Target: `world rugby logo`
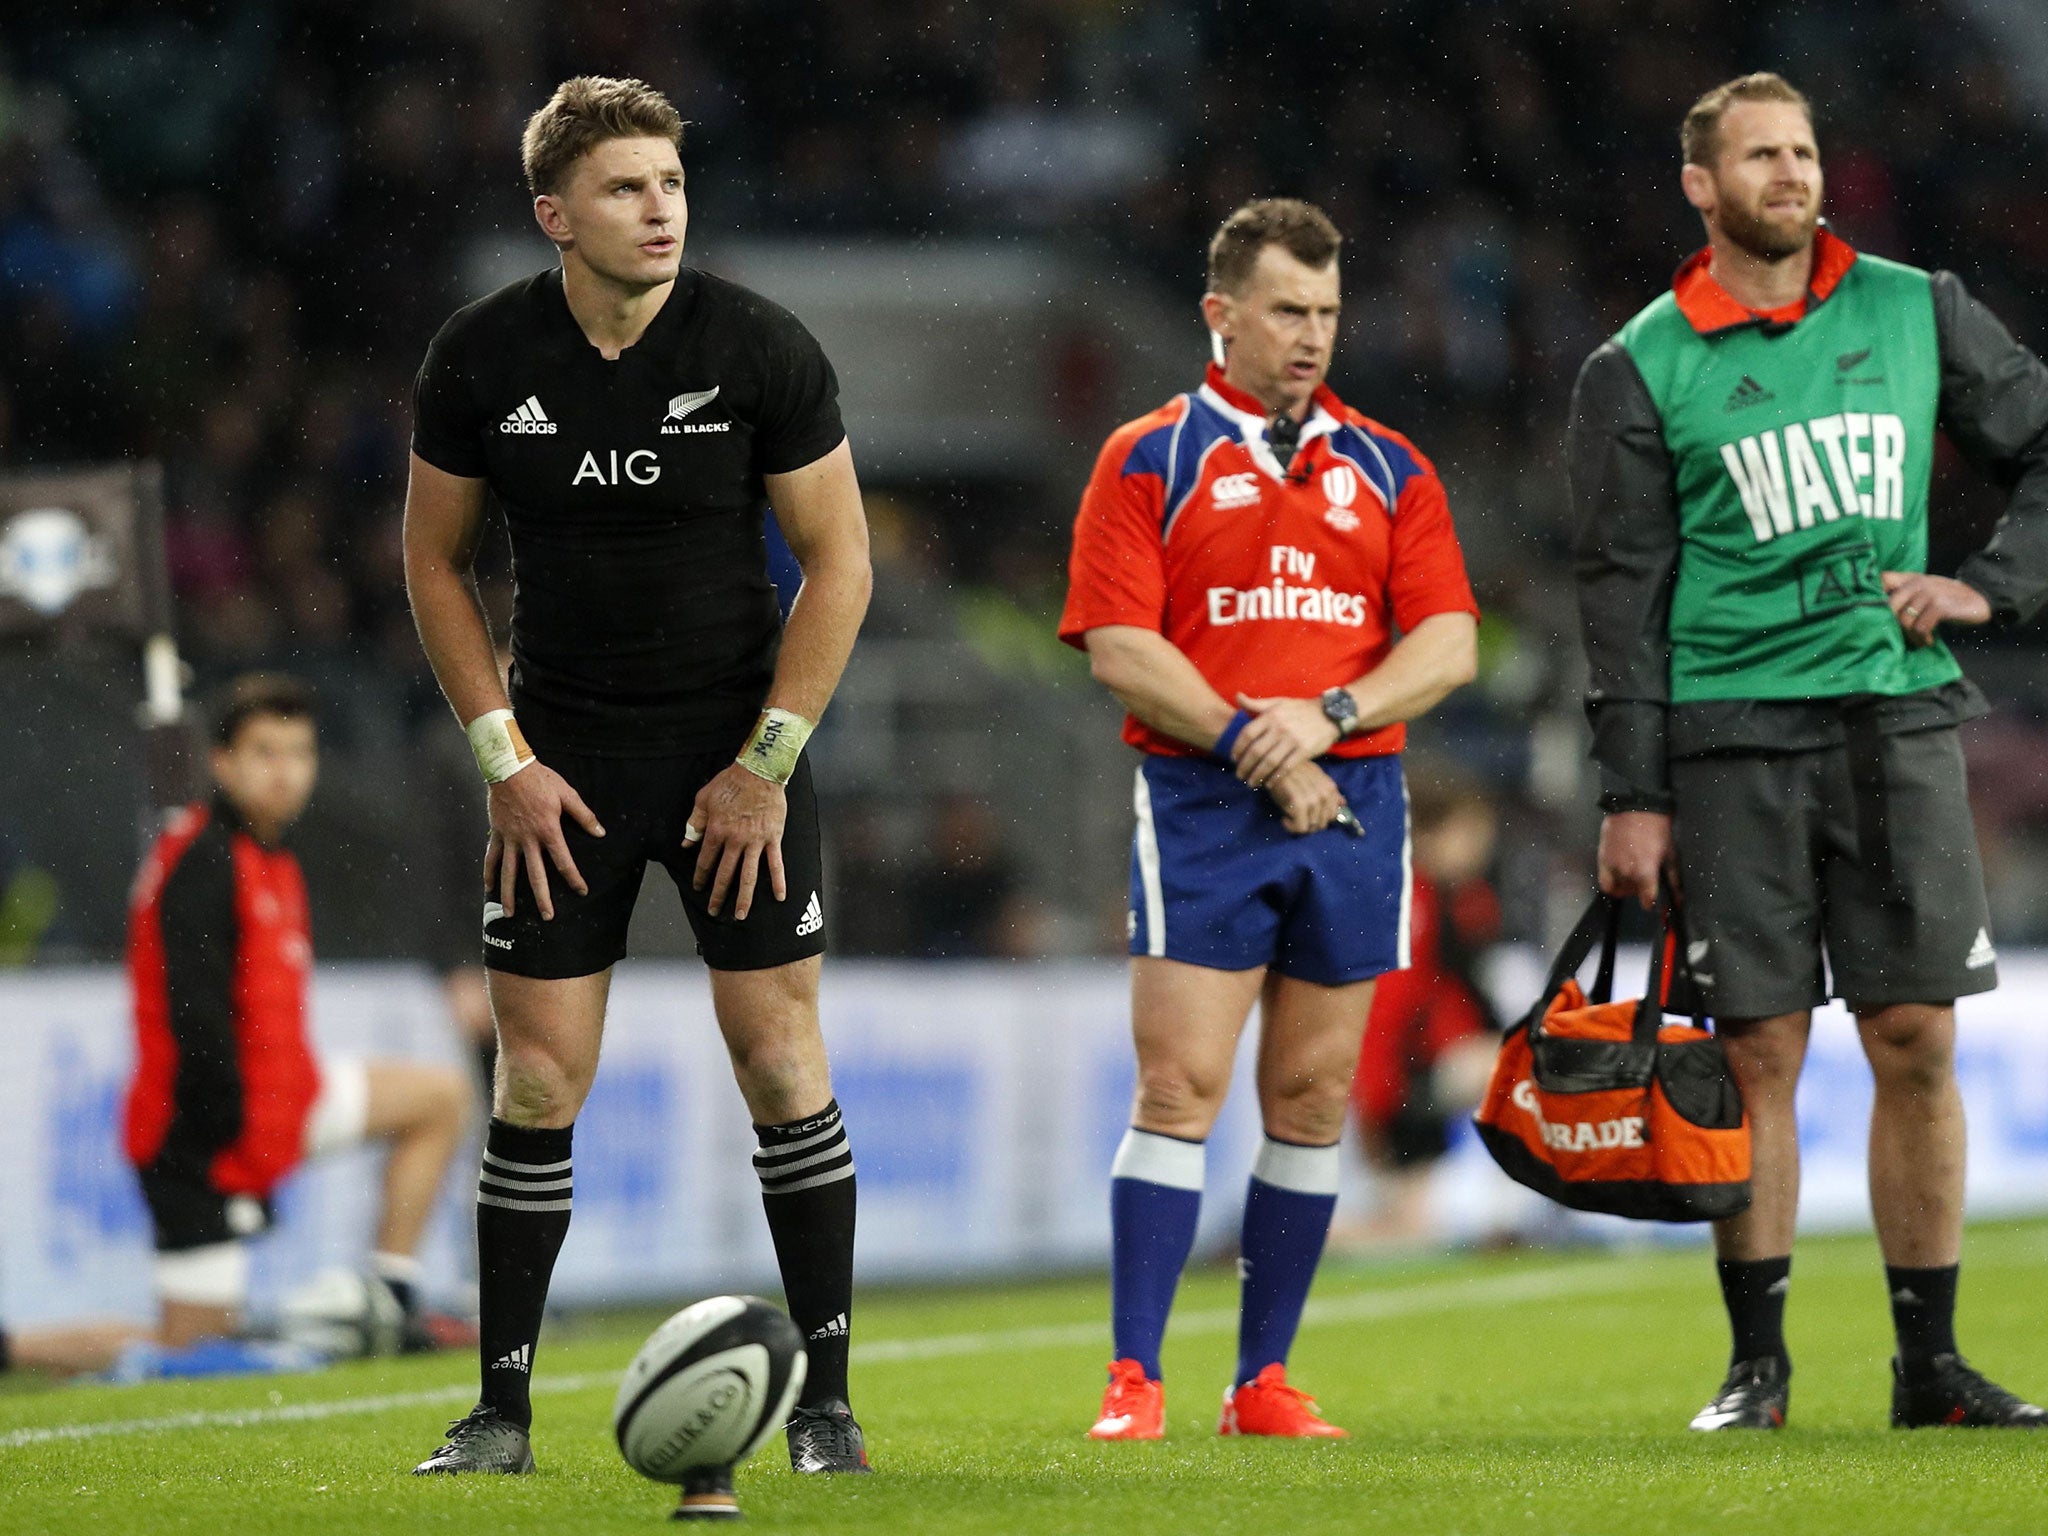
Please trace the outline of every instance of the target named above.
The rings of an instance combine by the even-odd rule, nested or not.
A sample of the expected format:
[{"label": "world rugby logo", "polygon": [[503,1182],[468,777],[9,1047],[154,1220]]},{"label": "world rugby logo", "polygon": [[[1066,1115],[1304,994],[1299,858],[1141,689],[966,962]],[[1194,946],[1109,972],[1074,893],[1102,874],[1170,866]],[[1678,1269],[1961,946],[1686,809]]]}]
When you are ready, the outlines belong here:
[{"label": "world rugby logo", "polygon": [[117,563],[83,518],[69,509],[47,507],[22,511],[0,528],[0,596],[13,597],[44,617],[53,617],[65,611],[83,591],[112,586],[120,574]]},{"label": "world rugby logo", "polygon": [[1323,518],[1329,525],[1343,532],[1353,531],[1360,526],[1360,517],[1350,508],[1357,497],[1359,486],[1357,472],[1349,466],[1339,464],[1328,469],[1321,475],[1320,486],[1329,504]]}]

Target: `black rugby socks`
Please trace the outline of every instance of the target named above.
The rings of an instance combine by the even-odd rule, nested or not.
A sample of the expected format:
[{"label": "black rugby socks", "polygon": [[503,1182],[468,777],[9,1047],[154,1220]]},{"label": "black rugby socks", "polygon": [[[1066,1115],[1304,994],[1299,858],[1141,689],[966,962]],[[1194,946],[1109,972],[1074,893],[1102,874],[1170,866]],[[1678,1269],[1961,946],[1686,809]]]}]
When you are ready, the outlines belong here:
[{"label": "black rugby socks", "polygon": [[810,1407],[832,1399],[846,1400],[856,1202],[855,1168],[836,1099],[817,1114],[785,1125],[755,1127],[760,1148],[753,1156],[790,1315],[805,1338],[809,1364],[798,1406]]},{"label": "black rugby socks", "polygon": [[520,1128],[494,1118],[488,1128],[477,1199],[477,1223],[481,1390],[480,1401],[523,1429],[531,1425],[530,1386],[534,1350],[555,1262],[569,1226],[572,1194],[571,1148],[573,1129]]},{"label": "black rugby socks", "polygon": [[1958,1353],[1953,1328],[1959,1273],[1959,1265],[1928,1268],[1911,1268],[1886,1265],[1886,1278],[1901,1363],[1909,1372],[1924,1369],[1936,1355]]},{"label": "black rugby socks", "polygon": [[1769,1358],[1777,1360],[1789,1375],[1790,1361],[1783,1333],[1783,1320],[1792,1260],[1789,1256],[1752,1261],[1718,1260],[1717,1271],[1733,1335],[1732,1364]]}]

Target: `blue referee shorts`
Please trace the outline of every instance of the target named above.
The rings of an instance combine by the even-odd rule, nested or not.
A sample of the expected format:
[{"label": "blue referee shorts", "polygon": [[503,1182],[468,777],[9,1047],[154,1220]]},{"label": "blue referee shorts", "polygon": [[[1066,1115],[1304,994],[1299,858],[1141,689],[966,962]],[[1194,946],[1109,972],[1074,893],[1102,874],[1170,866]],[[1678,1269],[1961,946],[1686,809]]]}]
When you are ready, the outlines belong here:
[{"label": "blue referee shorts", "polygon": [[1309,835],[1290,834],[1272,798],[1238,780],[1226,765],[1207,758],[1145,757],[1133,787],[1136,822],[1131,865],[1130,953],[1234,971],[1266,966],[1297,979],[1333,987],[1368,979],[1409,964],[1410,858],[1406,792],[1399,755],[1321,760],[1365,831],[1359,838],[1335,826]]}]

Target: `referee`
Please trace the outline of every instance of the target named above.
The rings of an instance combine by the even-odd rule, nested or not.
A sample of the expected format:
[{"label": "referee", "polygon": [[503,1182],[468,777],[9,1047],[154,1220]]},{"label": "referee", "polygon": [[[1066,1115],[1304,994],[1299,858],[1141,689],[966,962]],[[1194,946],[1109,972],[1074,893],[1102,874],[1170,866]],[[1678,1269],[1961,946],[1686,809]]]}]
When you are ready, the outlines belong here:
[{"label": "referee", "polygon": [[[424,647],[490,786],[482,944],[501,1049],[478,1197],[482,1397],[418,1473],[530,1471],[531,1365],[552,1269],[570,1220],[572,1127],[596,1071],[608,986],[650,860],[675,879],[711,977],[715,1012],[759,1140],[754,1158],[791,1315],[808,1340],[809,1376],[787,1437],[798,1472],[868,1470],[845,1383],[855,1215],[855,1175],[818,1026],[819,958],[826,946],[816,805],[804,746],[844,669],[871,591],[865,520],[830,363],[799,321],[759,295],[681,264],[686,222],[678,112],[639,80],[569,79],[525,126],[522,154],[535,216],[561,263],[460,310],[433,340],[418,378],[404,543],[408,592]],[[516,575],[509,695],[499,673],[471,569],[488,495],[504,509]],[[805,577],[785,630],[766,567],[763,500],[771,504]]]},{"label": "referee", "polygon": [[[1603,811],[1598,870],[1603,890],[1651,903],[1668,871],[1681,879],[1696,968],[1746,1102],[1754,1141],[1754,1205],[1716,1227],[1719,1276],[1734,1338],[1729,1375],[1694,1430],[1781,1427],[1792,1367],[1783,1332],[1800,1173],[1793,1102],[1814,1008],[1833,992],[1849,1004],[1875,1078],[1869,1185],[1897,1336],[1891,1421],[1895,1425],[2048,1426],[2048,1415],[1989,1382],[1960,1358],[1953,1331],[1963,1210],[1965,1124],[1954,1072],[1955,998],[1995,987],[1996,962],[1956,727],[1987,708],[1937,633],[1941,625],[2022,622],[2048,597],[2048,373],[1956,279],[1860,254],[1818,224],[1822,174],[1807,100],[1778,76],[1757,73],[1708,91],[1683,122],[1683,192],[1704,219],[1709,245],[1681,266],[1671,288],[1587,359],[1574,394],[1568,458],[1579,531],[1578,584]],[[1936,427],[2008,492],[2007,516],[1954,580],[1926,573],[1928,491]]]}]

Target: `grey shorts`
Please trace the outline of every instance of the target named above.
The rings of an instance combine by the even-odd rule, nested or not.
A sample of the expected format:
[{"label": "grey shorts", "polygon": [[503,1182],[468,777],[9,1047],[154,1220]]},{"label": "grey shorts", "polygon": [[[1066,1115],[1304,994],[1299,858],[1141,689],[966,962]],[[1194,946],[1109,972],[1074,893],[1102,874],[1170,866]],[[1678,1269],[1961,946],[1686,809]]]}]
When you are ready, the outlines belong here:
[{"label": "grey shorts", "polygon": [[1844,746],[1788,753],[1726,753],[1672,762],[1678,855],[1696,971],[1713,1015],[1735,1020],[1812,1009],[1836,994],[1859,1012],[1903,1002],[1941,1003],[1996,987],[1998,972],[1957,731],[1945,728],[1899,735],[1857,734]]}]

